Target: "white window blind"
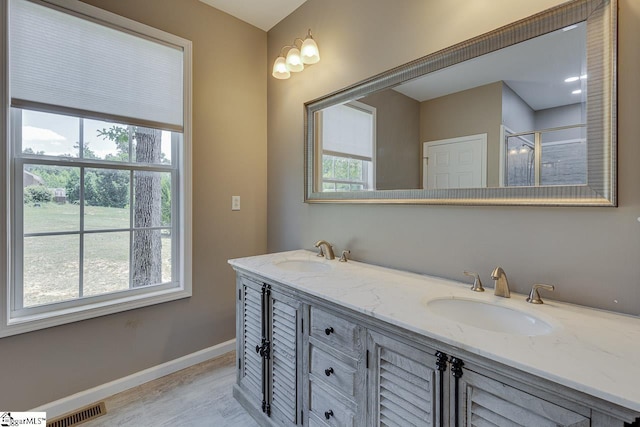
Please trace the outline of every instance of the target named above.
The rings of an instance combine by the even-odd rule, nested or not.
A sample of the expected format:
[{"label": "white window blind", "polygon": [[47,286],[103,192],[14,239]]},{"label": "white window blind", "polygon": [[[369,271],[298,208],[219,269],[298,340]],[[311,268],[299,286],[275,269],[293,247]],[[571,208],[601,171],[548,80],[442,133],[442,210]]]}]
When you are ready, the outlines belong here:
[{"label": "white window blind", "polygon": [[372,159],[373,151],[373,116],[371,112],[362,110],[358,108],[344,104],[345,105],[338,105],[327,108],[322,111],[322,138],[323,150],[338,153],[354,156],[363,159],[368,160]]},{"label": "white window blind", "polygon": [[183,49],[105,25],[26,0],[10,0],[10,85],[12,106],[19,107],[43,105],[49,110],[82,114],[97,118],[113,119],[146,126],[183,131]]}]

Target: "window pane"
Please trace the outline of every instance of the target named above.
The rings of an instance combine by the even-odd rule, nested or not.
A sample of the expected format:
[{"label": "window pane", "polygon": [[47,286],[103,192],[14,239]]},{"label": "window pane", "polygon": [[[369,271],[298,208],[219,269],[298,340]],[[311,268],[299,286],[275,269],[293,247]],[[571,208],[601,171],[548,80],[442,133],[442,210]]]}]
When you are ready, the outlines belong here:
[{"label": "window pane", "polygon": [[[134,232],[133,247],[133,262],[132,271],[133,287],[143,286],[162,283],[163,277],[163,261],[170,257],[170,249],[167,255],[163,248],[163,240],[161,230],[140,230]],[[170,238],[168,243],[170,244]]]},{"label": "window pane", "polygon": [[84,154],[84,158],[94,158],[112,161],[129,161],[129,126],[113,123],[88,119],[83,120]]},{"label": "window pane", "polygon": [[133,150],[134,162],[152,164],[171,164],[171,160],[172,146],[175,141],[180,139],[182,134],[137,126],[133,128]]},{"label": "window pane", "polygon": [[84,235],[84,277],[83,296],[91,296],[129,289],[129,268],[130,232],[116,232],[114,233],[93,233]]},{"label": "window pane", "polygon": [[334,178],[342,180],[348,180],[349,176],[349,160],[346,158],[336,158],[335,163],[335,174]]},{"label": "window pane", "polygon": [[26,307],[75,299],[79,297],[79,235],[67,235],[63,236],[24,237],[24,252],[23,273],[24,277],[23,296],[23,306]]},{"label": "window pane", "polygon": [[362,160],[357,160],[353,159],[350,163],[350,179],[353,180],[364,181],[363,174],[362,166],[363,162]]},{"label": "window pane", "polygon": [[333,183],[323,182],[323,187],[322,191],[325,192],[331,192],[336,191],[335,187],[335,183]]},{"label": "window pane", "polygon": [[21,149],[22,153],[44,155],[70,157],[79,157],[79,119],[74,117],[26,110],[22,110],[22,134]]},{"label": "window pane", "polygon": [[78,205],[73,203],[73,199],[69,197],[69,190],[73,191],[79,180],[79,168],[42,165],[24,165],[23,174],[23,201],[24,233],[67,231],[79,231],[80,210]]},{"label": "window pane", "polygon": [[134,224],[136,228],[145,227],[152,227],[167,226],[171,224],[171,205],[172,201],[171,180],[171,174],[162,172],[150,172],[134,171]]},{"label": "window pane", "polygon": [[112,229],[129,228],[130,224],[129,198],[130,192],[130,171],[107,169],[92,169],[86,168],[84,174],[85,229]]},{"label": "window pane", "polygon": [[323,159],[322,163],[323,167],[323,171],[322,174],[323,178],[333,178],[334,176],[333,167],[334,157],[326,155],[323,155]]}]

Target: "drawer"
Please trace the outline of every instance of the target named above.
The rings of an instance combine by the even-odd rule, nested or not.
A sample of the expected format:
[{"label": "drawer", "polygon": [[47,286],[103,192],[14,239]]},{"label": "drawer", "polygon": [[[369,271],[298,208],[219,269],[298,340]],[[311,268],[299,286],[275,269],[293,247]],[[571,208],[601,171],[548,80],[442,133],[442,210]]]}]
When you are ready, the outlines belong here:
[{"label": "drawer", "polygon": [[310,336],[329,345],[334,348],[345,353],[355,355],[363,349],[363,345],[361,337],[360,328],[355,324],[331,313],[311,306],[310,325]]},{"label": "drawer", "polygon": [[315,419],[315,424],[332,426],[336,427],[340,426],[351,427],[355,426],[355,414],[352,408],[344,403],[345,400],[340,398],[338,393],[330,393],[326,391],[315,381],[310,381],[310,393],[311,397],[309,406],[310,410],[310,419]]},{"label": "drawer", "polygon": [[314,375],[321,381],[330,385],[341,391],[346,395],[352,397],[355,395],[356,379],[356,370],[352,367],[314,346],[311,346],[310,357],[310,372]]}]

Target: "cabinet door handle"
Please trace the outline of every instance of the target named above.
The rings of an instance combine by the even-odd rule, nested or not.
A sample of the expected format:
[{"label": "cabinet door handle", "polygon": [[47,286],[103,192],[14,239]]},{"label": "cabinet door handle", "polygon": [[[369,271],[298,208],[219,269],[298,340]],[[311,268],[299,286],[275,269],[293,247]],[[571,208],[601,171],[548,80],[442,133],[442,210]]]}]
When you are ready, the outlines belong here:
[{"label": "cabinet door handle", "polygon": [[256,353],[260,353],[261,347],[260,345],[256,345],[256,349],[255,347]]},{"label": "cabinet door handle", "polygon": [[332,410],[329,410],[325,412],[325,415],[324,413],[326,419],[329,420],[334,414]]},{"label": "cabinet door handle", "polygon": [[329,376],[334,373],[334,369],[331,367],[327,368],[329,369],[325,369],[325,372],[326,376]]},{"label": "cabinet door handle", "polygon": [[327,335],[331,335],[329,334],[334,333],[334,328],[332,327],[330,327],[325,329],[325,334]]}]

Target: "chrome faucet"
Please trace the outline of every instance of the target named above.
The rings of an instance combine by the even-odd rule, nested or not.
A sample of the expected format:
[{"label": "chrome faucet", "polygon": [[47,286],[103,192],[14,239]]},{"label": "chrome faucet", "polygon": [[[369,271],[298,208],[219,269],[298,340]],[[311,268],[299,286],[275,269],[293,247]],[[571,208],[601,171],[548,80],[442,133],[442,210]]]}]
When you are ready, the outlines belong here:
[{"label": "chrome faucet", "polygon": [[507,277],[505,271],[500,267],[496,267],[491,274],[491,278],[493,279],[495,284],[494,287],[494,295],[503,297],[510,298],[510,292]]},{"label": "chrome faucet", "polygon": [[324,240],[320,240],[315,243],[315,247],[320,249],[320,251],[318,255],[319,257],[324,256],[326,259],[331,260],[335,259],[335,256],[331,244]]}]

